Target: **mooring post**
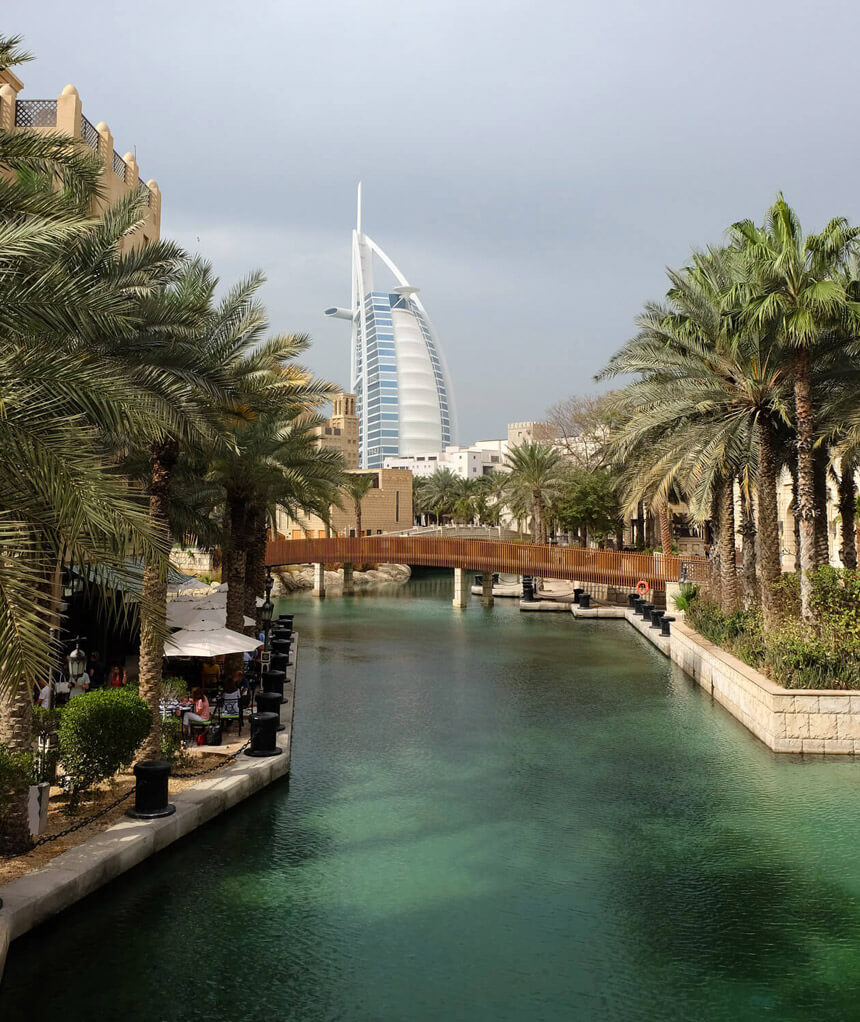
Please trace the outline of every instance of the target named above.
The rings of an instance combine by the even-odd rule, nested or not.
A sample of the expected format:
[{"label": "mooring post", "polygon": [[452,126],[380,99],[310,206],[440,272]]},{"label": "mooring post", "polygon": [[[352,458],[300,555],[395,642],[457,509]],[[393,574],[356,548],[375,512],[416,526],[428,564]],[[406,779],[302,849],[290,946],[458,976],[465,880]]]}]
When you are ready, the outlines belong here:
[{"label": "mooring post", "polygon": [[354,565],[351,563],[344,563],[343,568],[343,595],[354,595]]},{"label": "mooring post", "polygon": [[457,609],[467,609],[470,589],[466,570],[461,568],[454,568],[454,593],[452,603],[453,607]]},{"label": "mooring post", "polygon": [[314,578],[313,595],[321,598],[325,598],[325,567],[324,563],[314,563]]},{"label": "mooring post", "polygon": [[493,589],[493,581],[494,577],[492,572],[485,572],[482,577],[482,605],[485,607],[492,607],[494,602]]}]

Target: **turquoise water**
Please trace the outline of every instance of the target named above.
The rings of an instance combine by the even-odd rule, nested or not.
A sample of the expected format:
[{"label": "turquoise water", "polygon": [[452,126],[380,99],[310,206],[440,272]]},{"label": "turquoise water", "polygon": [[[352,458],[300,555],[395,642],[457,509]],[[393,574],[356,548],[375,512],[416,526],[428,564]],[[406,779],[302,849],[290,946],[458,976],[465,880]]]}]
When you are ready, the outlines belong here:
[{"label": "turquoise water", "polygon": [[432,577],[380,595],[290,602],[302,634],[292,778],[260,795],[12,946],[0,998],[0,1019],[121,1020],[401,1020],[852,1019],[860,1015],[860,764],[773,756],[624,622],[576,622],[561,614],[525,615],[504,600],[491,609],[452,610],[450,578]]}]

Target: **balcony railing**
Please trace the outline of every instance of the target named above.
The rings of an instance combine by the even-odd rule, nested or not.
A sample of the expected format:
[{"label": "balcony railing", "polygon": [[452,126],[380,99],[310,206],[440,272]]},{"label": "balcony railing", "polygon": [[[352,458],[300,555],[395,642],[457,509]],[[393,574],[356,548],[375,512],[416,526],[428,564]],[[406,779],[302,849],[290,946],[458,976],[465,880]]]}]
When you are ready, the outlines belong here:
[{"label": "balcony railing", "polygon": [[138,185],[138,193],[143,198],[147,205],[151,205],[152,201],[152,192],[144,182],[140,181]]},{"label": "balcony railing", "polygon": [[114,173],[122,180],[125,182],[126,176],[127,166],[123,158],[114,149],[113,154],[113,160],[112,165]]},{"label": "balcony railing", "polygon": [[52,100],[17,100],[15,106],[15,127],[56,127],[57,115],[57,99]]},{"label": "balcony railing", "polygon": [[82,115],[81,120],[81,136],[86,143],[94,152],[98,153],[100,136],[97,130],[86,117]]}]

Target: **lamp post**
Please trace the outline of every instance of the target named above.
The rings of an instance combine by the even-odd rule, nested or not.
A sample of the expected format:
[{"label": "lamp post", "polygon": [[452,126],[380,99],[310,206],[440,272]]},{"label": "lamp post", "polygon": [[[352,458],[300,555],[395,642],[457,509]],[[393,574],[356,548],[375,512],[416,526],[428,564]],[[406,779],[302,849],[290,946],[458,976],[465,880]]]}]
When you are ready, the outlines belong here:
[{"label": "lamp post", "polygon": [[[83,676],[85,669],[87,660],[86,653],[81,649],[79,644],[82,637],[78,636],[75,640],[75,648],[67,657],[67,664],[70,681],[70,690],[73,685],[77,684],[79,679]],[[53,702],[53,692],[52,694],[52,704]]]},{"label": "lamp post", "polygon": [[265,584],[265,599],[260,609],[260,614],[264,630],[264,650],[261,659],[261,671],[268,666],[270,646],[270,632],[274,609],[274,606],[271,600],[271,592],[275,580],[268,569]]}]

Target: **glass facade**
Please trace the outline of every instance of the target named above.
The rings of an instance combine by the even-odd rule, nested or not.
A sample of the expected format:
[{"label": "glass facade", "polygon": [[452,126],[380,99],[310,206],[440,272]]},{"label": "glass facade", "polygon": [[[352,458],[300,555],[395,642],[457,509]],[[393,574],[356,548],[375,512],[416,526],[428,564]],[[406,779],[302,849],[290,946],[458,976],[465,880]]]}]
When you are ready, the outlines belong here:
[{"label": "glass facade", "polygon": [[[451,386],[443,356],[431,324],[415,288],[374,241],[361,231],[360,210],[357,228],[353,233],[353,272],[351,309],[327,309],[327,314],[352,321],[351,389],[356,396],[356,413],[359,425],[359,466],[366,468],[381,468],[386,457],[409,456],[438,451],[456,442]],[[396,286],[383,290],[373,283],[375,258],[382,262],[396,279]]]}]

